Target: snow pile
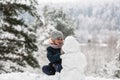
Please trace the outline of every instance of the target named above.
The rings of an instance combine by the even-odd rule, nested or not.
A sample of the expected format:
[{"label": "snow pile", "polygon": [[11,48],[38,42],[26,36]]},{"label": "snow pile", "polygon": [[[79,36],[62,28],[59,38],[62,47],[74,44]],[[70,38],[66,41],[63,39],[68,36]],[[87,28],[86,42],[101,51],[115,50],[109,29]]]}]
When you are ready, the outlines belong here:
[{"label": "snow pile", "polygon": [[66,54],[64,54],[61,56],[62,60],[62,64],[63,68],[60,74],[60,80],[74,80],[72,79],[77,80],[82,80],[84,77],[84,70],[86,66],[86,64],[87,64],[85,55],[82,53],[81,52],[79,46],[80,46],[76,39],[72,36],[68,36],[65,40],[64,44],[62,48],[65,53]]},{"label": "snow pile", "polygon": [[[0,76],[0,80],[55,80],[52,75],[51,78],[49,75],[47,78],[47,75],[40,75],[40,74],[25,72],[27,73],[15,73],[1,74]],[[94,78],[96,77],[90,77],[92,76],[89,77],[85,77],[85,80],[120,80],[120,79],[107,79],[98,77]],[[45,78],[45,76],[46,76],[46,77]],[[43,79],[43,77],[44,77],[44,78]],[[74,78],[74,80],[75,80],[75,79]]]},{"label": "snow pile", "polygon": [[10,73],[6,74],[1,74],[0,76],[0,80],[39,80],[39,77],[41,77],[37,74],[33,74],[32,72],[32,74],[27,72],[25,73],[12,73],[8,74]]},{"label": "snow pile", "polygon": [[120,79],[113,79],[107,78],[109,79],[99,77],[95,77],[89,76],[90,77],[86,77],[85,80],[120,80]]}]

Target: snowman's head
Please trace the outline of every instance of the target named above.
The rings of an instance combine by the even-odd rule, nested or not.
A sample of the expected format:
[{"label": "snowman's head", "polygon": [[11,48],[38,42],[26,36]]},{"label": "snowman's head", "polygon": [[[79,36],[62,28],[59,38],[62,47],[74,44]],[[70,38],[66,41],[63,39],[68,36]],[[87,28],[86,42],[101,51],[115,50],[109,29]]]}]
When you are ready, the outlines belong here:
[{"label": "snowman's head", "polygon": [[76,52],[80,50],[79,42],[72,36],[67,36],[69,37],[66,37],[64,41],[64,46],[63,44],[62,49],[65,53],[65,54],[68,53],[72,53]]}]

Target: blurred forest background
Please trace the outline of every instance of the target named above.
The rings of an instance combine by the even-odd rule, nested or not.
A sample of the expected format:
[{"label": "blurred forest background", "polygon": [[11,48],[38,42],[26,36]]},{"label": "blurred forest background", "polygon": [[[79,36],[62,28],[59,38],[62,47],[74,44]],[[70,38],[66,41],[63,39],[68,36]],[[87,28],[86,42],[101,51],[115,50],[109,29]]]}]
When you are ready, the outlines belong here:
[{"label": "blurred forest background", "polygon": [[46,57],[46,45],[47,47],[46,40],[49,38],[51,31],[56,29],[62,31],[65,37],[69,35],[74,35],[80,43],[80,49],[86,56],[88,63],[88,64],[85,71],[86,75],[100,76],[105,77],[120,78],[120,2],[119,0],[101,1],[97,3],[94,2],[94,1],[86,3],[81,1],[82,2],[76,3],[40,3],[39,1],[31,0],[1,0],[0,3],[0,73],[22,72],[28,71],[35,72],[41,72],[41,68],[44,64],[48,63],[48,61]]}]

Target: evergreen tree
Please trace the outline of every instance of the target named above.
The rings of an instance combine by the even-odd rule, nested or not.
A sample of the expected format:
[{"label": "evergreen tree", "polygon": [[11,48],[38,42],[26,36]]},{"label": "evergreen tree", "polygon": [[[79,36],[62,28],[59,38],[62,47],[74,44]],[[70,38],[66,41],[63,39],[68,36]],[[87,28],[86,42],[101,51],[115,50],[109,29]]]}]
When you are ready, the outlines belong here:
[{"label": "evergreen tree", "polygon": [[[40,67],[37,60],[34,56],[33,53],[38,50],[36,43],[36,39],[35,30],[33,27],[26,23],[24,17],[22,19],[21,15],[25,13],[29,14],[34,17],[34,19],[40,20],[39,16],[36,11],[36,7],[35,7],[37,3],[35,0],[29,0],[23,1],[25,0],[20,0],[6,1],[7,0],[0,2],[0,13],[3,15],[0,15],[1,19],[0,24],[0,62],[1,66],[0,69],[0,73],[5,72],[9,72],[20,71],[20,72],[24,71],[24,69],[28,68],[28,66],[32,67],[33,68],[38,68]],[[6,67],[7,64],[7,69]]]},{"label": "evergreen tree", "polygon": [[112,60],[113,61],[108,62],[110,63],[105,63],[105,64],[101,70],[101,72],[99,72],[101,76],[110,77],[114,78],[112,77],[116,78],[120,78],[120,40],[118,40],[117,43],[116,49],[115,49],[117,52]]}]

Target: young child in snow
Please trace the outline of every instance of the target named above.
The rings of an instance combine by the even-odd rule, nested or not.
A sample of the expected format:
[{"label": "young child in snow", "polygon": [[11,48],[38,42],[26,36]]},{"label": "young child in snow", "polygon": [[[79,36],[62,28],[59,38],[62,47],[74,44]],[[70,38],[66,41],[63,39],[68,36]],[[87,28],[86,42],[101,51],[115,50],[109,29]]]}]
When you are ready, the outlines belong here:
[{"label": "young child in snow", "polygon": [[79,44],[76,39],[72,36],[69,36],[65,39],[64,44],[62,47],[62,50],[66,53],[62,55],[61,56],[62,60],[62,64],[63,68],[60,74],[60,79],[58,80],[85,80],[83,79],[84,77],[84,69],[87,63],[86,64],[86,59],[84,54],[82,53],[81,53],[80,49]]},{"label": "young child in snow", "polygon": [[62,32],[58,31],[53,31],[51,34],[50,40],[49,41],[50,45],[51,46],[47,47],[47,57],[50,62],[49,65],[47,65],[43,66],[42,70],[45,74],[50,75],[55,75],[56,72],[60,72],[62,68],[61,62],[63,61],[61,60],[60,56],[62,53],[61,52],[61,48],[63,44],[63,36]]}]

